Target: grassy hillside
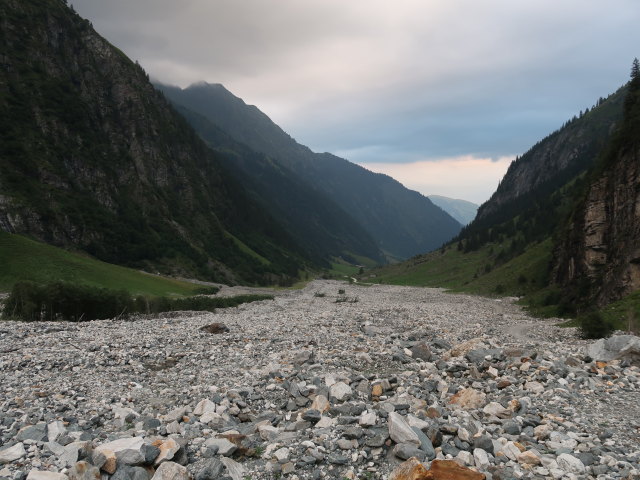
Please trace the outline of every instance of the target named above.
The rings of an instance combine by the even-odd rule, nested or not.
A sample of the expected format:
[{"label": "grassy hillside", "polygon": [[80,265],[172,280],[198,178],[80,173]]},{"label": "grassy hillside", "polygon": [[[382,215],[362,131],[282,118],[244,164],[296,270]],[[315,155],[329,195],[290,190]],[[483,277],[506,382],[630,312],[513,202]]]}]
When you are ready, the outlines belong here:
[{"label": "grassy hillside", "polygon": [[113,289],[124,289],[133,294],[144,294],[158,296],[189,295],[196,293],[200,285],[147,274],[134,270],[106,263],[84,256],[76,254],[17,235],[0,232],[0,291],[9,291],[15,282],[22,280],[28,280],[39,282],[64,281]]},{"label": "grassy hillside", "polygon": [[448,245],[446,249],[415,257],[406,262],[370,272],[377,276],[369,280],[379,283],[387,283],[399,285],[442,287],[456,291],[483,294],[526,295],[538,290],[544,286],[547,274],[547,268],[551,253],[551,240],[546,241],[533,245],[522,254],[504,263],[500,263],[501,253],[509,249],[509,244],[488,244],[475,251],[466,253],[457,249],[456,245]]}]

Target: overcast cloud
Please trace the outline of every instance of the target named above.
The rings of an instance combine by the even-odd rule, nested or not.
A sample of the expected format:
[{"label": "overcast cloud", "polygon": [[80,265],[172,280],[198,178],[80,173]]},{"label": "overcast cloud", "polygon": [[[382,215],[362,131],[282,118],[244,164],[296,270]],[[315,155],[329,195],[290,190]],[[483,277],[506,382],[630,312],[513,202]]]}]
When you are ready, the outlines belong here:
[{"label": "overcast cloud", "polygon": [[537,0],[525,1],[503,0],[351,0],[70,0],[81,15],[91,20],[98,31],[144,67],[151,76],[163,82],[184,86],[200,81],[220,83],[250,104],[255,104],[296,139],[315,150],[332,152],[376,171],[383,171],[425,194],[440,194],[477,201],[488,199],[508,165],[508,159],[523,152],[575,114],[615,90],[627,80],[630,63],[640,52],[640,7],[637,0]]}]

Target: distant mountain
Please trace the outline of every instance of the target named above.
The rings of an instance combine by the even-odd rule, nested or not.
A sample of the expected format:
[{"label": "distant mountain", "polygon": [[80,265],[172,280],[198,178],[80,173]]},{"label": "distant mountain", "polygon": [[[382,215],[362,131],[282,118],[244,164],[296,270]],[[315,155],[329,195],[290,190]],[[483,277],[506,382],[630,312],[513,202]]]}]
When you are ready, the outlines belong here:
[{"label": "distant mountain", "polygon": [[271,283],[292,281],[308,262],[303,250],[270,215],[249,198],[242,186],[223,168],[217,157],[149,81],[144,71],[94,31],[91,25],[60,0],[6,0],[0,3],[0,36],[2,43],[0,78],[0,229],[23,234],[69,249],[82,250],[102,260],[129,266],[229,282]]},{"label": "distant mountain", "polygon": [[[186,89],[157,85],[172,102],[205,117],[210,122],[235,140],[268,157],[279,168],[284,167],[331,200],[353,218],[371,235],[380,249],[391,259],[401,259],[437,248],[460,232],[460,224],[421,194],[407,189],[389,176],[371,172],[346,160],[327,153],[314,153],[308,148],[299,144],[256,107],[247,105],[220,85],[200,83]],[[201,122],[193,122],[194,126],[203,137],[207,137]],[[252,168],[244,170],[245,175],[251,175]]]},{"label": "distant mountain", "polygon": [[325,194],[295,174],[286,167],[276,163],[265,154],[253,151],[247,146],[233,139],[206,118],[177,104],[176,109],[191,123],[208,145],[218,153],[218,158],[229,171],[233,173],[253,197],[285,227],[287,231],[316,263],[329,267],[329,261],[334,258],[341,258],[355,264],[364,262],[384,263],[384,256],[371,236],[354,218],[349,215]]},{"label": "distant mountain", "polygon": [[428,198],[436,205],[441,208],[459,222],[462,226],[469,224],[476,216],[479,205],[465,200],[451,198],[438,195],[428,195]]}]

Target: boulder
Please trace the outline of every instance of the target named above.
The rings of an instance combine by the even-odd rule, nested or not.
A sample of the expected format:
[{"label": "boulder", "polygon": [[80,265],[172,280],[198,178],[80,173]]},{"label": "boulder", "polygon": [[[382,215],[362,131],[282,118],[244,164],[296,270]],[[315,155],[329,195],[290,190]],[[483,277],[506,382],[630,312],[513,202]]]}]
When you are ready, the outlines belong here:
[{"label": "boulder", "polygon": [[68,476],[62,473],[58,473],[54,472],[46,471],[31,470],[25,480],[69,480]]},{"label": "boulder", "polygon": [[615,335],[605,339],[601,339],[590,345],[586,349],[586,354],[595,360],[603,361],[620,360],[626,360],[635,365],[640,365],[640,337],[631,335]]},{"label": "boulder", "polygon": [[413,457],[400,464],[390,475],[388,480],[424,480],[428,479],[428,470],[417,458]]},{"label": "boulder", "polygon": [[10,447],[0,450],[0,465],[12,462],[19,459],[25,455],[26,455],[26,451],[24,447],[23,443],[18,443]]},{"label": "boulder", "polygon": [[200,330],[207,333],[212,334],[220,334],[229,332],[229,328],[223,323],[214,323],[200,327]]},{"label": "boulder", "polygon": [[460,465],[454,461],[450,460],[434,460],[431,464],[431,466],[425,479],[430,480],[485,480],[486,476],[483,474]]},{"label": "boulder", "polygon": [[188,471],[187,468],[176,463],[170,461],[161,464],[156,471],[151,480],[191,480],[191,476]]},{"label": "boulder", "polygon": [[388,423],[389,435],[393,441],[399,444],[407,443],[419,446],[421,445],[419,437],[405,421],[401,415],[395,412],[390,412],[388,418]]}]

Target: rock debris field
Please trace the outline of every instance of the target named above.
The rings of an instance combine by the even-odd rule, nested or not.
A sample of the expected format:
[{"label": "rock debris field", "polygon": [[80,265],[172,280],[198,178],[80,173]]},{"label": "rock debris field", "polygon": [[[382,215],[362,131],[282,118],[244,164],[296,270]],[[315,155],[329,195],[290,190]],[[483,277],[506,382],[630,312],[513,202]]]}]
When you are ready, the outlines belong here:
[{"label": "rock debris field", "polygon": [[275,299],[210,313],[181,312],[155,318],[67,323],[0,322],[0,479],[131,479],[140,480],[308,478],[353,479],[409,478],[566,479],[640,478],[640,370],[635,356],[618,359],[592,358],[574,330],[555,327],[553,322],[533,319],[508,300],[450,294],[438,289],[385,286],[361,286],[332,281],[313,281],[302,290],[278,292]]}]

